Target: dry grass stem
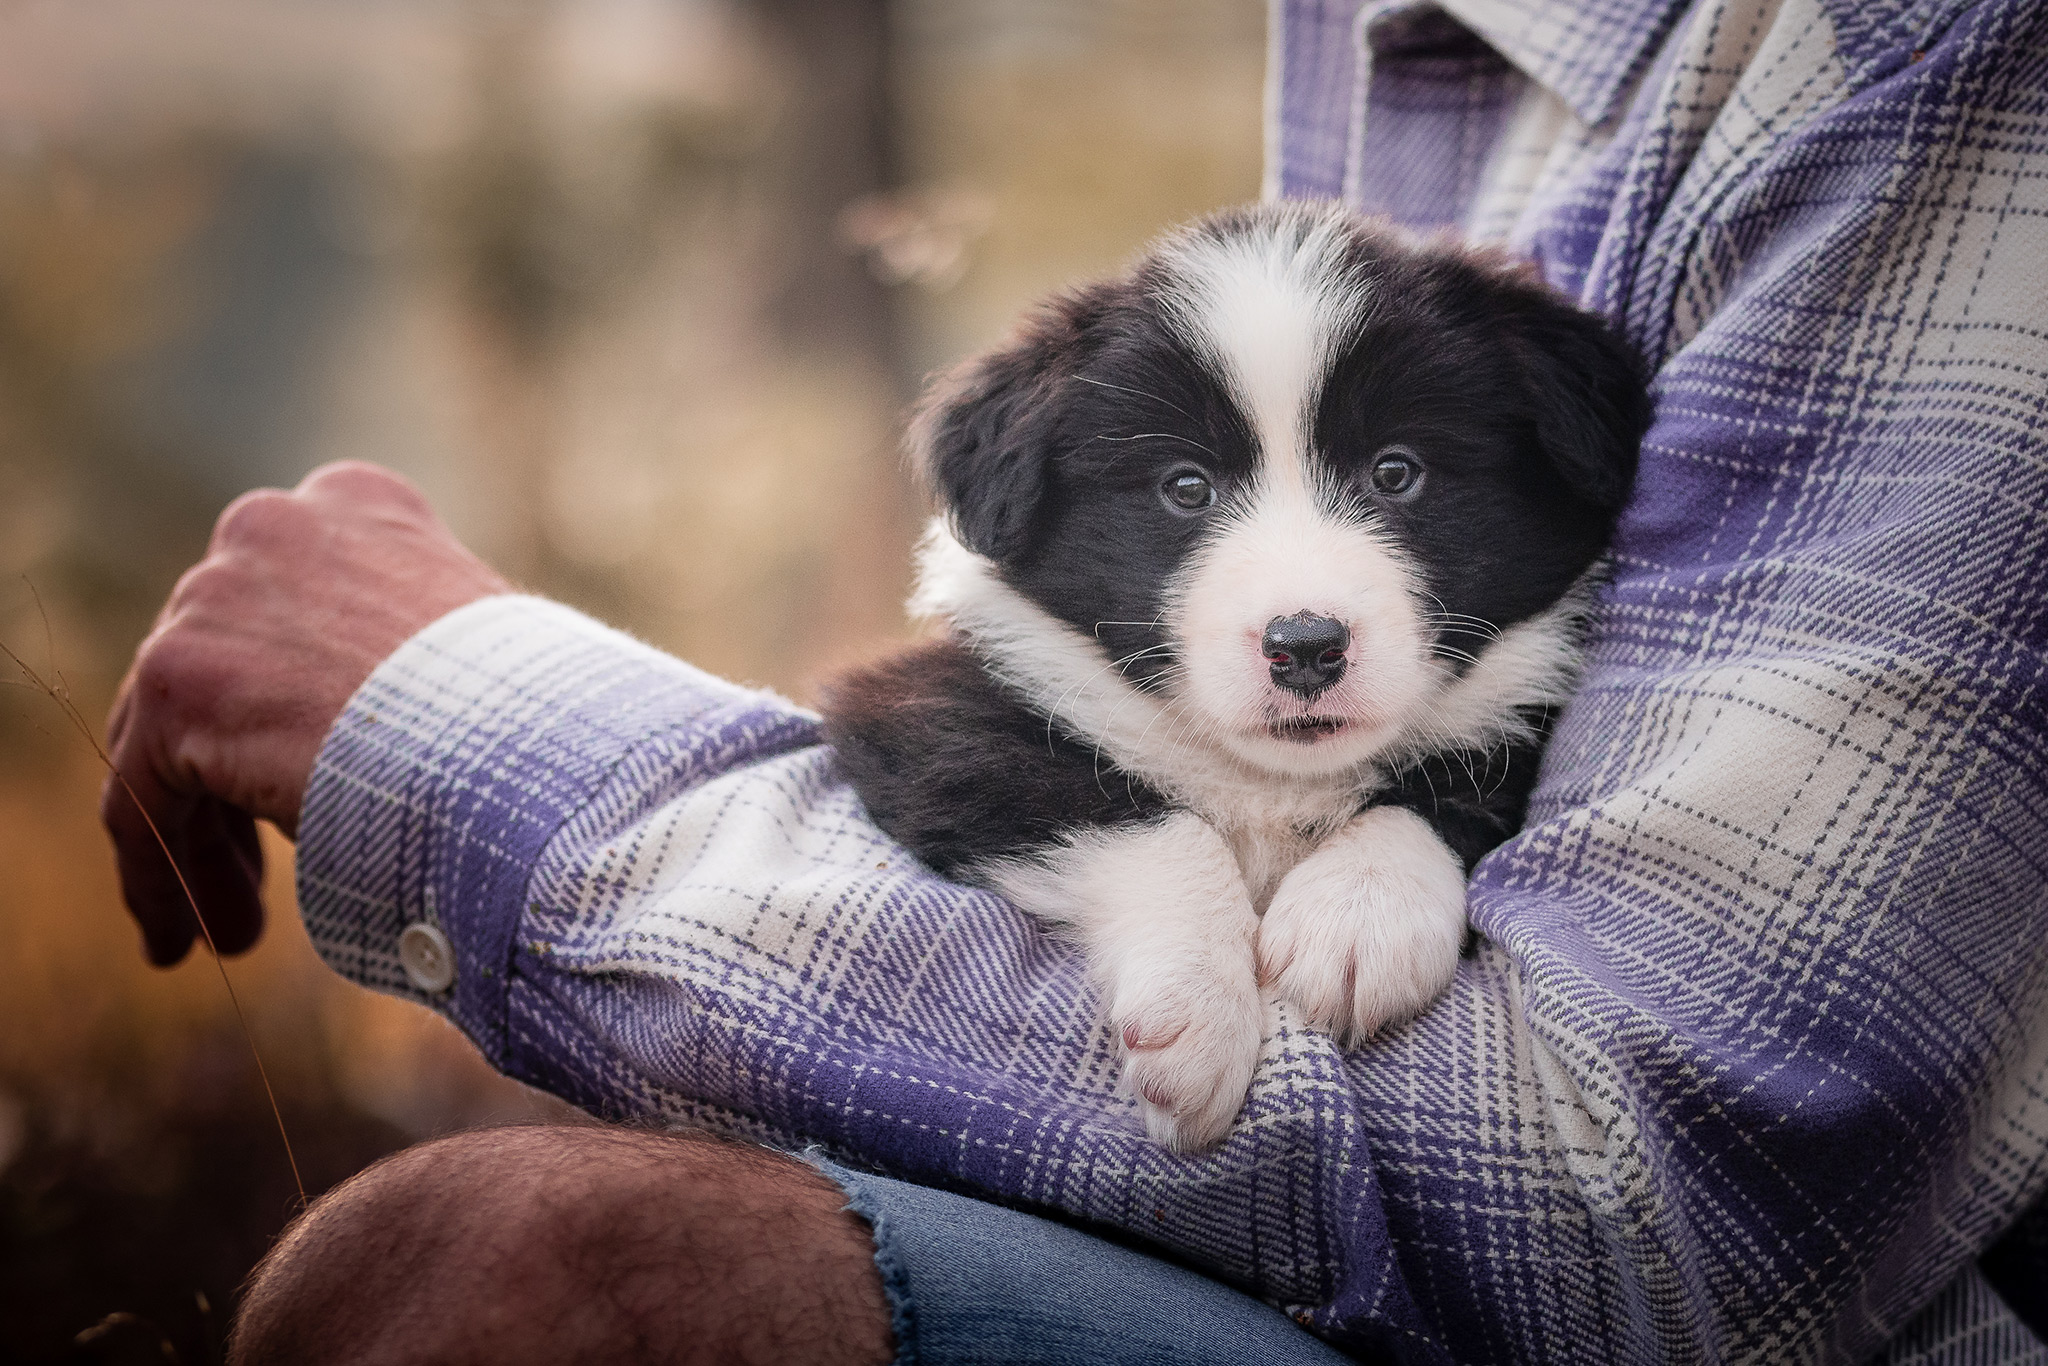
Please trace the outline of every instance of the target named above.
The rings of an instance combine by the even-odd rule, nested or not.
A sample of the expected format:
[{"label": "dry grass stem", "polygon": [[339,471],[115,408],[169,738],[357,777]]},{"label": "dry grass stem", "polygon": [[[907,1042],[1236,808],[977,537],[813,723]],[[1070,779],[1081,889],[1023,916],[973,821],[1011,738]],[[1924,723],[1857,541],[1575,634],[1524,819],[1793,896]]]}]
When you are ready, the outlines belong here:
[{"label": "dry grass stem", "polygon": [[[204,914],[184,872],[155,821],[103,747],[89,722],[71,699],[69,686],[53,662],[47,679],[2,640],[0,650],[14,664],[30,688],[49,697],[106,768],[141,815],[174,874],[215,963],[239,1027],[248,1046],[271,1109],[292,1175],[301,1208],[309,1201],[289,1134],[262,1056]],[[54,660],[54,647],[48,616],[32,583],[28,585],[43,623],[47,649]]]}]

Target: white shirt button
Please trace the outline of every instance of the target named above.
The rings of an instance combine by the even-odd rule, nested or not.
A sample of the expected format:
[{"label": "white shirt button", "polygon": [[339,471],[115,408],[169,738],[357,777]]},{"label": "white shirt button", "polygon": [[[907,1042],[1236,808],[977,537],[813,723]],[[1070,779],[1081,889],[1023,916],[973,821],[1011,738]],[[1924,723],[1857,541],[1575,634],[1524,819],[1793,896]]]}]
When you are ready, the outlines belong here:
[{"label": "white shirt button", "polygon": [[455,958],[451,942],[440,929],[428,923],[421,922],[408,925],[399,936],[398,945],[399,958],[409,980],[420,991],[432,994],[444,992],[453,984],[456,974]]}]

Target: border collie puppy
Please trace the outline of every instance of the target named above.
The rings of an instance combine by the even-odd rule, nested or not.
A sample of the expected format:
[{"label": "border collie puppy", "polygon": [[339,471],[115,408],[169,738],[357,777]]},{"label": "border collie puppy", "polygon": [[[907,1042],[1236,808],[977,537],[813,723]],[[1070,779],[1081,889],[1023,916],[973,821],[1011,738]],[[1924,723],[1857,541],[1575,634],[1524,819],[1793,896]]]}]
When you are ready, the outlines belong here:
[{"label": "border collie puppy", "polygon": [[1415,239],[1337,206],[1299,204],[1230,210],[1168,237],[1124,275],[1053,300],[1005,346],[941,378],[912,428],[912,454],[944,512],[925,542],[913,609],[945,624],[944,636],[836,682],[825,711],[838,762],[879,825],[939,872],[990,887],[1083,943],[1125,1058],[1124,1081],[1154,1138],[1182,1151],[1214,1145],[1242,1106],[1260,1047],[1266,997],[1292,1002],[1307,1021],[1351,1042],[1415,1014],[1448,985],[1464,944],[1466,873],[1519,825],[1551,713],[1573,685],[1586,585],[1631,485],[1649,409],[1636,358],[1600,320],[1563,302],[1508,259]]}]

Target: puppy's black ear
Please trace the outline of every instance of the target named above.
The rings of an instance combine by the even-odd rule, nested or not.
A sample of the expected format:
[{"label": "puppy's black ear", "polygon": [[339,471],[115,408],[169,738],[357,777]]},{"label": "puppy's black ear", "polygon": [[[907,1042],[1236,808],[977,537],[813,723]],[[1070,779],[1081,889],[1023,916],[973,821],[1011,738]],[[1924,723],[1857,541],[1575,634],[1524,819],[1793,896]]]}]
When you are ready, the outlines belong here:
[{"label": "puppy's black ear", "polygon": [[1091,291],[1052,301],[1032,317],[1013,340],[996,351],[967,362],[938,378],[922,402],[910,429],[910,458],[929,490],[944,509],[963,545],[1000,563],[1014,558],[1027,546],[1057,441],[1062,383],[1080,367],[1089,320],[1100,313],[1103,300]]},{"label": "puppy's black ear", "polygon": [[1570,305],[1543,286],[1526,279],[1509,285],[1511,326],[1527,383],[1540,445],[1562,475],[1580,497],[1607,512],[1618,512],[1633,488],[1641,440],[1650,425],[1652,410],[1643,365],[1627,342],[1601,318]]}]

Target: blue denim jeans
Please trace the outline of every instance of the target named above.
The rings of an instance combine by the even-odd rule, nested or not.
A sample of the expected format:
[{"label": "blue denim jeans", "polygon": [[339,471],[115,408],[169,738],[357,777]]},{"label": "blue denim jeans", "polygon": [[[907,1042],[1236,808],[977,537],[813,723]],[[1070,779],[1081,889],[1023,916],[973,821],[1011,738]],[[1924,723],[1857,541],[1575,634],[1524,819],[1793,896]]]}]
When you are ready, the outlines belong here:
[{"label": "blue denim jeans", "polygon": [[972,1198],[844,1168],[812,1154],[807,1159],[846,1190],[849,1206],[873,1228],[876,1258],[893,1313],[899,1366],[1027,1366],[1079,1363],[1130,1366],[1270,1363],[1274,1366],[1335,1366],[1349,1359],[1301,1328],[1282,1312],[1191,1270],[1058,1223]]}]

